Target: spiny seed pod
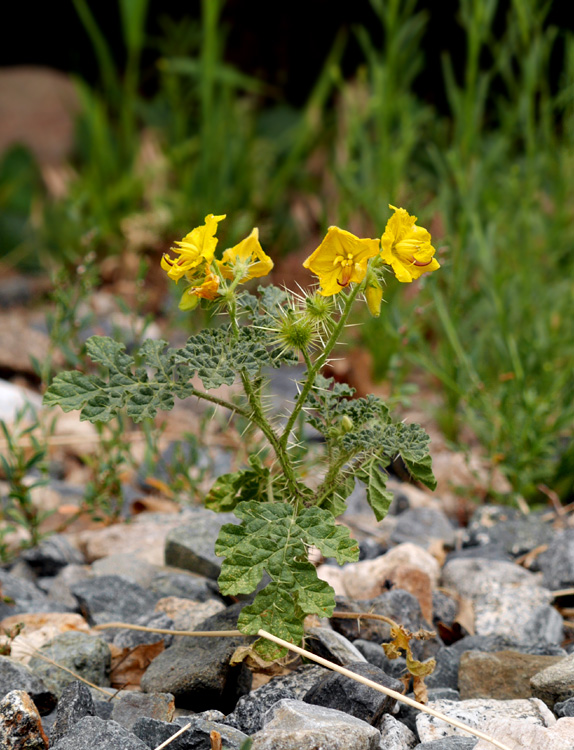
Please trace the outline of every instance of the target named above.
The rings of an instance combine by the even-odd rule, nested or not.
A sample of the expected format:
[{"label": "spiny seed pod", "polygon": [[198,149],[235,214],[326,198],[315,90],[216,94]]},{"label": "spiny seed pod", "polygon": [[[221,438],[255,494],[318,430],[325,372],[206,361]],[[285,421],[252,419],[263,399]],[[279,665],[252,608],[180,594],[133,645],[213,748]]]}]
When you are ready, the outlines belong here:
[{"label": "spiny seed pod", "polygon": [[296,315],[293,310],[288,310],[282,317],[276,330],[276,336],[279,342],[285,347],[296,350],[303,350],[309,348],[313,343],[316,337],[315,325],[306,315],[300,316]]},{"label": "spiny seed pod", "polygon": [[333,302],[331,298],[323,296],[316,292],[314,294],[310,295],[305,298],[305,305],[307,314],[311,321],[319,323],[325,323],[330,322],[333,309]]}]

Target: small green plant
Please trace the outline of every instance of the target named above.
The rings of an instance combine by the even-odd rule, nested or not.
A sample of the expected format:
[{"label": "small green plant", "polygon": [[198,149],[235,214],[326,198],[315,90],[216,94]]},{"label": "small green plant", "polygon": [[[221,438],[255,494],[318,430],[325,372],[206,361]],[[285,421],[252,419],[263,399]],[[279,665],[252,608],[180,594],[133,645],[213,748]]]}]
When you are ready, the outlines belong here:
[{"label": "small green plant", "polygon": [[[206,506],[216,512],[233,511],[241,523],[222,526],[215,553],[225,558],[218,584],[225,595],[252,594],[266,571],[272,581],[242,610],[237,627],[250,635],[262,628],[295,644],[303,638],[303,621],[306,615],[330,616],[335,606],[334,591],[318,578],[307,554],[312,546],[341,564],[358,559],[358,546],[344,526],[336,524],[357,477],[366,484],[367,498],[378,521],[386,515],[392,496],[386,489],[386,468],[399,454],[413,477],[434,489],[428,435],[417,425],[393,421],[385,403],[378,397],[353,398],[354,390],[320,374],[342,332],[357,298],[362,294],[372,315],[380,315],[384,266],[391,266],[400,281],[409,282],[438,267],[428,233],[403,209],[395,209],[381,239],[364,239],[332,226],[321,244],[303,264],[319,277],[320,288],[300,296],[273,286],[259,287],[259,297],[238,289],[241,283],[268,274],[274,264],[261,247],[257,230],[215,259],[217,226],[226,217],[207,215],[204,225],[193,230],[173,249],[178,257],[162,256],[162,266],[172,280],[185,282],[179,308],[190,311],[201,305],[227,316],[228,322],[191,336],[183,348],[168,348],[165,341],[146,340],[135,357],[127,354],[123,345],[110,338],[94,336],[87,341],[87,354],[106,372],[100,376],[74,371],[58,374],[43,398],[47,405],[60,405],[64,410],[81,409],[81,419],[97,423],[108,422],[124,410],[136,423],[174,407],[174,398],[198,398],[225,408],[257,428],[265,437],[274,460],[269,467],[253,452],[244,468],[218,478],[205,500]],[[307,367],[294,405],[284,424],[275,420],[264,406],[265,369],[294,366],[301,356]],[[298,461],[298,420],[304,419],[324,437],[323,471],[303,478]],[[210,391],[240,381],[244,395],[239,402],[228,401]],[[278,646],[262,639],[255,646],[260,655],[273,660],[284,653]],[[202,382],[203,390],[192,383],[195,374]]]},{"label": "small green plant", "polygon": [[[4,420],[0,420],[0,428],[4,436],[5,452],[0,455],[0,461],[5,479],[8,484],[8,493],[2,509],[3,519],[10,522],[5,531],[14,531],[12,523],[24,529],[29,537],[24,546],[35,546],[42,540],[40,525],[51,513],[39,509],[32,499],[32,490],[47,484],[46,474],[47,468],[45,463],[46,449],[38,439],[36,434],[40,429],[40,425],[32,408],[27,406],[17,412],[14,423],[10,428]],[[10,554],[3,540],[0,546],[0,555],[4,558]]]}]

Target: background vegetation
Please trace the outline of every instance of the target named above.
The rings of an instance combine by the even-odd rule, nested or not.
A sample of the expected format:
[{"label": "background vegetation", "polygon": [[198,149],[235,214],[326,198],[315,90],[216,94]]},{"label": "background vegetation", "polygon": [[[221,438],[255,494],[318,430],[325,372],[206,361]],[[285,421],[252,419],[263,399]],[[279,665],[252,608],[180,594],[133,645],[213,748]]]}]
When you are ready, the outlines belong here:
[{"label": "background vegetation", "polygon": [[[536,501],[544,484],[566,501],[574,494],[574,220],[574,34],[552,23],[552,4],[538,0],[461,0],[453,6],[456,37],[438,63],[428,55],[437,21],[417,0],[371,0],[372,23],[343,28],[333,35],[323,63],[300,103],[288,98],[273,77],[245,71],[228,60],[224,0],[203,0],[198,18],[163,19],[152,35],[147,0],[118,0],[121,39],[112,43],[87,0],[72,1],[96,63],[94,76],[76,79],[82,106],[71,173],[63,196],[51,196],[31,155],[19,147],[5,154],[0,165],[0,257],[5,264],[33,270],[73,267],[90,249],[99,260],[129,248],[158,260],[160,252],[210,212],[229,214],[227,239],[232,242],[258,224],[264,244],[278,258],[300,247],[308,249],[329,224],[339,224],[367,237],[382,233],[389,214],[388,203],[404,206],[432,230],[443,269],[412,292],[390,280],[384,297],[390,303],[378,322],[365,321],[360,337],[372,354],[375,377],[392,379],[396,386],[422,367],[442,393],[444,405],[436,416],[447,437],[457,443],[468,425],[520,495]],[[118,62],[117,45],[126,52]],[[435,76],[428,87],[429,65]]]}]

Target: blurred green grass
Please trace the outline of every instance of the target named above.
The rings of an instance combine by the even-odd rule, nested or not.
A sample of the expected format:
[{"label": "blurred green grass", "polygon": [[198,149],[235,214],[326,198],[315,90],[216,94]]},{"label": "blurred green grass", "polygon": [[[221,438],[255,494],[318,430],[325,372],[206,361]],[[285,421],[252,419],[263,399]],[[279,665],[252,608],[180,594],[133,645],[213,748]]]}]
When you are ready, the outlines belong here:
[{"label": "blurred green grass", "polygon": [[[277,92],[225,62],[225,31],[221,26],[222,0],[203,0],[201,23],[166,24],[160,39],[145,38],[146,0],[119,0],[127,59],[125,71],[117,71],[110,49],[85,0],[73,0],[99,61],[101,84],[96,89],[77,81],[82,103],[72,178],[66,195],[56,200],[47,195],[34,162],[19,150],[6,155],[0,165],[0,208],[3,214],[1,256],[6,262],[49,267],[80,256],[86,235],[101,256],[120,252],[126,242],[126,221],[132,217],[148,226],[164,246],[201,221],[206,213],[228,213],[230,243],[257,224],[277,257],[310,240],[294,217],[293,202],[308,206],[317,236],[331,223],[375,236],[383,231],[391,203],[407,208],[433,231],[443,269],[422,281],[415,294],[393,280],[388,282],[384,315],[362,327],[362,342],[371,350],[376,376],[400,382],[414,368],[424,367],[445,397],[437,419],[449,440],[460,441],[461,427],[468,425],[511,482],[514,490],[532,501],[541,497],[539,486],[545,484],[565,500],[574,495],[574,327],[572,311],[574,296],[574,37],[547,23],[549,4],[538,0],[512,0],[501,26],[498,0],[459,0],[458,18],[467,49],[464,69],[458,70],[446,52],[442,61],[442,84],[449,111],[445,113],[416,94],[416,83],[424,67],[428,15],[412,0],[371,0],[380,29],[357,28],[338,36],[303,109],[288,108]],[[140,60],[143,49],[156,49],[159,87],[152,97],[141,96]],[[359,44],[364,58],[352,79],[343,77],[341,59],[351,38]]]}]

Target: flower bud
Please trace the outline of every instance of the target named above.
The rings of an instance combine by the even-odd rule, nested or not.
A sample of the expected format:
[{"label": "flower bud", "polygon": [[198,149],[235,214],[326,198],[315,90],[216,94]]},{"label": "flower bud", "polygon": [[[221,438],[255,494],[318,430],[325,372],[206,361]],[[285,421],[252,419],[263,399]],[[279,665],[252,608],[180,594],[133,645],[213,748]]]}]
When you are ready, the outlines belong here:
[{"label": "flower bud", "polygon": [[352,430],[354,425],[352,420],[348,415],[344,415],[342,418],[341,423],[341,428],[344,434],[348,433]]},{"label": "flower bud", "polygon": [[379,317],[381,307],[383,292],[379,283],[375,281],[376,285],[368,285],[365,291],[365,297],[370,314],[374,317]]}]

